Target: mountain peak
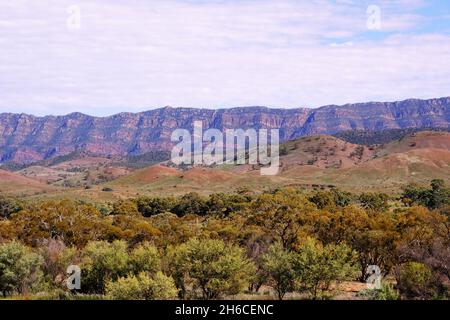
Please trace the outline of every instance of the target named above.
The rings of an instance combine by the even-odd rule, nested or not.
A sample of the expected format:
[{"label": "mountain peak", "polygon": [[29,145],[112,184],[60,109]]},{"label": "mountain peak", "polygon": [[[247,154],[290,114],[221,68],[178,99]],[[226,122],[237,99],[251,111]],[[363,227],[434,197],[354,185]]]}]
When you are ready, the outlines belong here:
[{"label": "mountain peak", "polygon": [[28,163],[64,155],[81,150],[105,156],[128,155],[131,149],[141,153],[170,150],[172,146],[170,139],[172,131],[179,128],[191,129],[194,121],[199,120],[204,121],[204,128],[231,129],[261,128],[280,129],[280,139],[288,140],[307,135],[332,134],[343,131],[354,130],[379,131],[389,129],[420,128],[450,128],[450,97],[424,100],[413,99],[397,102],[348,104],[341,106],[327,106],[316,109],[297,108],[293,109],[277,109],[260,106],[220,109],[174,108],[170,106],[155,110],[138,113],[123,113],[108,117],[94,117],[77,112],[64,116],[37,117],[24,114],[0,114],[0,162],[14,161]]}]

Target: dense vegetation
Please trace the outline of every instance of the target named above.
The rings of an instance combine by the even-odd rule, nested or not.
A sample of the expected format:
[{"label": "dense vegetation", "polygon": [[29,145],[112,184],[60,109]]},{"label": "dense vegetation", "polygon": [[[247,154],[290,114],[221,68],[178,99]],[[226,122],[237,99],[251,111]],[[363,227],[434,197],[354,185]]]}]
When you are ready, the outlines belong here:
[{"label": "dense vegetation", "polygon": [[[311,191],[295,189],[281,189],[257,195],[243,189],[238,194],[215,194],[205,197],[192,193],[176,198],[141,197],[104,204],[93,204],[70,200],[31,202],[0,197],[0,293],[4,296],[23,296],[52,298],[165,299],[220,299],[237,295],[244,298],[248,295],[270,295],[275,298],[329,299],[338,294],[343,281],[365,282],[371,275],[371,266],[378,265],[384,278],[381,289],[362,291],[361,296],[372,299],[447,299],[450,293],[450,190],[439,180],[433,180],[428,188],[412,185],[405,187],[403,194],[397,197],[376,193],[352,194],[335,189]],[[81,289],[70,293],[65,284],[69,264],[81,267]]]}]

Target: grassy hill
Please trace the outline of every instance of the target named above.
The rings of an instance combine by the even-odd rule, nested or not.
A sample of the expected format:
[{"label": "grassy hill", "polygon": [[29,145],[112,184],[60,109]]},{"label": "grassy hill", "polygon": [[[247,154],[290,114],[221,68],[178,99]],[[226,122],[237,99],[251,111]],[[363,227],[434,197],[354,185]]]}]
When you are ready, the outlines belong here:
[{"label": "grassy hill", "polygon": [[[163,195],[179,195],[194,191],[204,194],[219,192],[232,192],[244,187],[255,192],[286,186],[311,188],[336,186],[345,190],[358,192],[365,191],[382,191],[397,192],[406,184],[412,182],[426,184],[435,177],[450,182],[450,132],[432,132],[409,133],[400,139],[383,145],[367,146],[351,143],[332,136],[323,135],[303,138],[287,142],[281,146],[280,173],[275,176],[261,176],[259,165],[224,165],[211,168],[204,167],[184,168],[171,167],[165,162],[138,170],[119,166],[111,160],[104,158],[87,157],[59,163],[51,167],[31,167],[14,174],[15,180],[24,179],[16,191],[44,192],[47,197],[71,197],[103,201],[146,194]],[[65,173],[68,180],[93,179],[88,189],[84,186],[52,189],[45,184],[46,174],[48,179]],[[108,177],[103,181],[98,180],[99,175]]]}]

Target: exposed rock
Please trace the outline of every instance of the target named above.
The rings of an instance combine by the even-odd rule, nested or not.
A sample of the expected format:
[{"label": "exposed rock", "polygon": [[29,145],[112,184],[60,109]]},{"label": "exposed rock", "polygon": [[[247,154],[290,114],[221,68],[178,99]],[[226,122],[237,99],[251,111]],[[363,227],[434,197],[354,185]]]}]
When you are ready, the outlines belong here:
[{"label": "exposed rock", "polygon": [[280,128],[280,139],[288,140],[307,135],[322,134],[333,134],[340,131],[351,130],[381,130],[399,128],[419,128],[442,127],[446,128],[450,126],[450,98],[427,100],[408,100],[400,102],[351,104],[342,106],[327,106],[316,109],[299,108],[295,109],[271,109],[264,107],[253,107],[213,110],[203,109],[173,108],[169,107],[140,113],[123,113],[107,117],[94,117],[75,112],[65,116],[56,116],[36,117],[31,115],[6,113],[0,114],[0,163],[10,161],[21,163],[28,163],[63,155],[76,151],[86,151],[93,154],[104,155],[136,155],[157,150],[170,150],[172,146],[170,139],[173,129],[182,128],[192,130],[193,121],[202,120],[205,128],[216,128],[222,130],[228,128]]}]

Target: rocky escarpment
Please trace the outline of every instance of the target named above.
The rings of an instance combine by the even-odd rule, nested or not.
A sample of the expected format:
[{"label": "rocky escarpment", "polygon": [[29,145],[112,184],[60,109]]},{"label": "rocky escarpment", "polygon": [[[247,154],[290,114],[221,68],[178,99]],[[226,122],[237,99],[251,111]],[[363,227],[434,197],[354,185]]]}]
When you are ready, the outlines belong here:
[{"label": "rocky escarpment", "polygon": [[65,116],[56,116],[36,117],[31,115],[6,113],[0,114],[0,162],[11,162],[28,163],[63,155],[76,151],[85,151],[101,155],[135,155],[157,150],[167,150],[171,148],[170,136],[173,130],[179,128],[192,129],[193,121],[202,120],[205,128],[216,128],[222,130],[228,128],[280,128],[280,137],[284,140],[315,134],[333,134],[340,131],[353,130],[379,130],[401,128],[450,127],[450,98],[426,100],[408,100],[400,102],[351,104],[342,106],[327,106],[316,109],[299,108],[295,109],[272,109],[264,107],[254,107],[211,110],[207,109],[173,108],[169,107],[140,113],[123,113],[107,117],[94,117],[75,112]]}]

